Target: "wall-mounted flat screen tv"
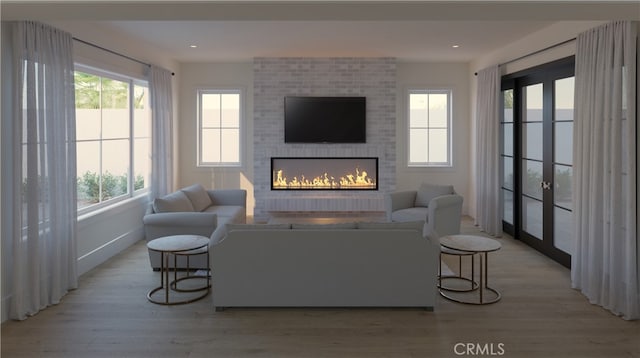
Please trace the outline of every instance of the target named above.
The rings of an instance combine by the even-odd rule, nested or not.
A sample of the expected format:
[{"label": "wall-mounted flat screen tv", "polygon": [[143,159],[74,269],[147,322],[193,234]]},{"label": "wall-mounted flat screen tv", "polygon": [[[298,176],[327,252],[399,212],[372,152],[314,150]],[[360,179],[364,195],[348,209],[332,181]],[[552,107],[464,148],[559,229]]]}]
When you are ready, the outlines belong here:
[{"label": "wall-mounted flat screen tv", "polygon": [[286,96],[284,106],[284,117],[285,127],[284,131],[285,143],[366,143],[366,97],[306,97]]}]

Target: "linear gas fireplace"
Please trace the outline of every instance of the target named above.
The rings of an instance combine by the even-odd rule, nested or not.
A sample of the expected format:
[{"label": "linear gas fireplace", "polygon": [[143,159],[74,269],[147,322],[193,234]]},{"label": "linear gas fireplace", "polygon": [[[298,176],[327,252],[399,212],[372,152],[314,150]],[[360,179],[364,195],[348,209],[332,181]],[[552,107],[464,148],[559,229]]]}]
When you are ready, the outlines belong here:
[{"label": "linear gas fireplace", "polygon": [[378,158],[372,157],[327,158],[309,157],[302,158],[296,157],[285,158],[281,157],[272,157],[271,162],[271,170],[272,174],[271,183],[271,190],[378,190]]}]

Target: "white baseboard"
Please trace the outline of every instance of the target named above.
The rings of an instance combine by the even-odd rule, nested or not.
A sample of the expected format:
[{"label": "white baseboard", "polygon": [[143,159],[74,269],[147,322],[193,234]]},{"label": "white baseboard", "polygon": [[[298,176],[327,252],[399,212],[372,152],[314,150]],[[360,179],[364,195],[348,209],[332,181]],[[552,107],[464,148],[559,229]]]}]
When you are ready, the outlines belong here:
[{"label": "white baseboard", "polygon": [[86,254],[78,258],[78,274],[79,276],[87,272],[128,248],[140,240],[144,238],[144,230],[142,226],[134,230],[128,232],[114,239]]}]

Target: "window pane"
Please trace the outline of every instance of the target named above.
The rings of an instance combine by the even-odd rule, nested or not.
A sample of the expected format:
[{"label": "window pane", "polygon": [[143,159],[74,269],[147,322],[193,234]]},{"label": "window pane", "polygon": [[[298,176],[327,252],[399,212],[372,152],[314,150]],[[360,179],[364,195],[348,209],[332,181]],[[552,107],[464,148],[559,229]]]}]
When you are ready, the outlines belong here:
[{"label": "window pane", "polygon": [[76,109],[100,109],[100,90],[101,86],[100,77],[77,71],[74,74],[75,97]]},{"label": "window pane", "polygon": [[410,94],[410,104],[409,123],[410,127],[419,127],[426,128],[428,125],[428,113],[427,109],[428,103],[428,94],[414,94]]},{"label": "window pane", "polygon": [[102,171],[103,175],[111,174],[117,178],[118,183],[121,183],[122,179],[120,178],[124,178],[125,186],[123,191],[120,187],[114,188],[114,193],[121,194],[126,193],[126,181],[129,171],[130,152],[128,139],[119,140],[103,141],[102,146]]},{"label": "window pane", "polygon": [[95,140],[100,139],[101,131],[101,109],[86,109],[76,108],[76,140]]},{"label": "window pane", "polygon": [[434,127],[446,128],[448,123],[447,113],[448,111],[448,100],[446,94],[429,94],[429,126],[433,128]]},{"label": "window pane", "polygon": [[150,182],[151,164],[150,148],[151,142],[150,138],[141,138],[135,140],[134,145],[134,190],[137,190],[149,187]]},{"label": "window pane", "polygon": [[429,158],[429,162],[434,163],[446,163],[448,156],[448,151],[447,147],[448,143],[447,136],[447,129],[430,129],[429,132],[428,148]]},{"label": "window pane", "polygon": [[148,88],[140,86],[135,86],[134,89],[134,126],[134,136],[139,138],[142,137],[151,137],[151,116],[148,99]]},{"label": "window pane", "polygon": [[428,129],[411,129],[409,135],[410,136],[409,161],[411,163],[423,163],[428,161],[427,143],[428,143]]},{"label": "window pane", "polygon": [[554,165],[554,201],[555,205],[561,206],[567,209],[573,209],[572,202],[572,167],[568,166],[560,165]]},{"label": "window pane", "polygon": [[102,93],[101,94],[102,109],[129,109],[129,85],[128,83],[103,77],[101,84]]},{"label": "window pane", "polygon": [[222,136],[221,141],[222,146],[221,161],[228,163],[237,163],[240,161],[239,154],[239,148],[240,144],[239,137],[239,129],[223,129],[221,132]]},{"label": "window pane", "polygon": [[96,141],[94,142],[81,142],[77,143],[77,176],[78,180],[77,191],[78,198],[77,199],[79,209],[99,202],[99,184],[100,162],[100,142]]},{"label": "window pane", "polygon": [[212,94],[206,93],[201,95],[201,125],[206,128],[207,127],[220,127],[220,115],[221,107],[220,109],[221,98],[221,94]]},{"label": "window pane", "polygon": [[222,112],[221,126],[228,128],[239,128],[240,122],[240,98],[239,94],[222,94]]},{"label": "window pane", "polygon": [[220,129],[202,129],[201,151],[201,161],[205,163],[219,163],[221,159],[220,146]]},{"label": "window pane", "polygon": [[115,139],[128,138],[130,131],[130,117],[130,113],[128,109],[102,109],[102,139]]}]

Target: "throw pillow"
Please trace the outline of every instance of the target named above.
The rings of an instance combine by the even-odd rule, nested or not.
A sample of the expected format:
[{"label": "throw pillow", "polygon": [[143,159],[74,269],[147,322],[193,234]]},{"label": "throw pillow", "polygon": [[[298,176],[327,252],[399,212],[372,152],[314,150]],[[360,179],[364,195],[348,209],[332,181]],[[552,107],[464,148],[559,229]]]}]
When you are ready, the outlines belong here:
[{"label": "throw pillow", "polygon": [[431,184],[423,183],[417,192],[415,201],[414,206],[419,207],[428,207],[430,201],[434,198],[440,196],[454,193],[453,185],[435,185]]},{"label": "throw pillow", "polygon": [[155,213],[176,212],[193,212],[194,210],[192,203],[184,193],[180,191],[178,191],[160,198],[156,198],[153,203],[153,208]]},{"label": "throw pillow", "polygon": [[205,188],[200,184],[194,184],[182,189],[181,190],[188,198],[191,202],[195,211],[202,211],[209,207],[212,203],[211,199]]}]

